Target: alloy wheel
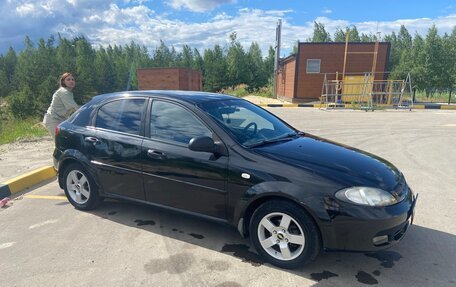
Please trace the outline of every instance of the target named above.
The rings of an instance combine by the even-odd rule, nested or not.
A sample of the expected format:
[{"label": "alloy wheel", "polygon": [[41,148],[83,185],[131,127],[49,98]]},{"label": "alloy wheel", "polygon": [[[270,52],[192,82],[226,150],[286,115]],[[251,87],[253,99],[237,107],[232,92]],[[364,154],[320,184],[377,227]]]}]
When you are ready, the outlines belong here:
[{"label": "alloy wheel", "polygon": [[74,201],[78,204],[85,204],[89,200],[90,196],[90,184],[86,176],[81,172],[77,170],[71,170],[68,174],[66,180],[66,185],[68,193],[73,201]]},{"label": "alloy wheel", "polygon": [[257,229],[259,241],[262,247],[269,255],[278,260],[289,261],[295,259],[303,252],[306,240],[302,227],[299,224],[294,218],[287,214],[278,212],[268,214],[263,217],[258,225],[258,229]]}]

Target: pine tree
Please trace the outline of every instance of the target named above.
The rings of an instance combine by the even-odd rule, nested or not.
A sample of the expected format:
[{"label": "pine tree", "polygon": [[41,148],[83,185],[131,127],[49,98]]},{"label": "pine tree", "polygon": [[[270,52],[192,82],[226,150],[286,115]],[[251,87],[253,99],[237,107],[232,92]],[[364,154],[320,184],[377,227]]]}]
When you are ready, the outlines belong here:
[{"label": "pine tree", "polygon": [[344,31],[342,29],[338,28],[337,28],[334,34],[334,42],[344,42],[345,44],[346,39],[346,35]]},{"label": "pine tree", "polygon": [[204,60],[204,74],[203,78],[204,82],[203,89],[206,91],[216,92],[221,90],[223,88],[227,87],[228,80],[226,70],[227,72],[227,65],[225,56],[222,49],[219,45],[215,45],[213,50],[209,49],[205,49],[203,58]]},{"label": "pine tree", "polygon": [[100,93],[107,93],[115,91],[116,83],[116,79],[113,64],[108,54],[104,48],[100,47],[96,53],[95,62],[95,74],[97,82],[97,91]]},{"label": "pine tree", "polygon": [[268,55],[264,61],[263,65],[267,80],[271,80],[274,76],[274,67],[275,55],[275,51],[273,47],[271,46],[269,46],[268,53]]},{"label": "pine tree", "polygon": [[357,26],[352,26],[352,28],[347,28],[347,30],[349,34],[349,42],[360,42],[361,40],[359,36],[359,33],[356,27]]},{"label": "pine tree", "polygon": [[8,86],[8,92],[15,90],[17,87],[17,82],[13,81],[15,73],[17,62],[17,57],[16,53],[11,46],[10,46],[4,58],[4,70],[6,74],[6,76],[8,80],[7,84]]},{"label": "pine tree", "polygon": [[77,81],[77,84],[74,91],[75,97],[75,101],[80,103],[84,103],[93,97],[97,93],[95,89],[96,80],[93,74],[95,70],[95,52],[86,38],[81,36],[82,37],[75,38],[73,41],[76,48],[76,68],[75,77]]},{"label": "pine tree", "polygon": [[231,43],[228,49],[226,62],[227,62],[228,81],[228,85],[233,88],[238,85],[242,84],[247,83],[248,73],[247,63],[246,59],[246,55],[242,46],[237,39],[237,35],[234,31],[230,36]]},{"label": "pine tree", "polygon": [[411,56],[412,61],[411,64],[411,73],[412,83],[414,91],[419,90],[424,90],[427,84],[426,82],[425,63],[426,59],[425,54],[425,42],[421,36],[416,33],[412,43]]},{"label": "pine tree", "polygon": [[248,85],[248,91],[256,91],[260,88],[265,86],[267,83],[267,76],[264,68],[261,51],[259,46],[256,42],[252,42],[252,43],[247,54],[248,73],[248,77],[247,81]]},{"label": "pine tree", "polygon": [[434,24],[428,31],[426,37],[424,49],[425,51],[425,73],[427,81],[427,86],[425,90],[427,95],[431,95],[433,88],[439,88],[444,86],[443,79],[446,72],[445,69],[444,49],[441,37],[438,34],[437,29]]},{"label": "pine tree", "polygon": [[182,48],[182,59],[179,65],[177,66],[183,67],[190,68],[194,65],[193,63],[194,59],[192,49],[188,45],[184,45]]},{"label": "pine tree", "polygon": [[329,33],[326,31],[324,26],[322,23],[314,22],[314,28],[313,35],[311,41],[312,42],[331,42],[331,38]]}]

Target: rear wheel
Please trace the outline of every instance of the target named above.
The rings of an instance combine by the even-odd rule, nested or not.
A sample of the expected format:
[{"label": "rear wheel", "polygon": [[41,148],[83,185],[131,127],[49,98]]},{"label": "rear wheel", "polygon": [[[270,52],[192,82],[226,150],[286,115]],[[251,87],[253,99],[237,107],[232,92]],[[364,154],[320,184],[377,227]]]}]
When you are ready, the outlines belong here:
[{"label": "rear wheel", "polygon": [[290,202],[282,201],[271,201],[263,204],[255,211],[252,217],[250,227],[250,234],[252,242],[259,254],[272,264],[282,268],[295,268],[313,261],[317,256],[321,247],[319,232],[315,224],[302,208]]},{"label": "rear wheel", "polygon": [[76,208],[82,210],[89,210],[94,209],[98,207],[102,200],[98,192],[98,188],[90,174],[78,163],[73,163],[64,169],[64,190],[67,197],[71,204]]}]

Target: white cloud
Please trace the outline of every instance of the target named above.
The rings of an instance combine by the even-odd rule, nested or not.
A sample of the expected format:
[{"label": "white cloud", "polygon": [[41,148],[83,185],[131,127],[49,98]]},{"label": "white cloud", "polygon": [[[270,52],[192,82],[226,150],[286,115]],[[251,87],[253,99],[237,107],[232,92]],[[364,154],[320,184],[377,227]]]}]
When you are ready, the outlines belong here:
[{"label": "white cloud", "polygon": [[428,29],[434,25],[436,26],[440,34],[447,33],[451,33],[451,31],[456,25],[456,14],[450,15],[436,18],[436,19],[427,18],[409,19],[401,19],[393,21],[388,22],[382,21],[377,22],[373,21],[354,23],[356,26],[359,32],[366,33],[364,34],[376,33],[378,29],[382,36],[396,32],[397,34],[402,24],[406,27],[410,34],[414,34],[415,32],[423,36],[427,34]]},{"label": "white cloud", "polygon": [[212,10],[216,7],[225,4],[230,4],[235,3],[238,1],[236,0],[171,0],[167,1],[169,5],[175,9],[185,9],[196,12],[206,12]]},{"label": "white cloud", "polygon": [[224,12],[223,12],[219,14],[218,14],[214,17],[211,19],[214,21],[227,20],[232,19],[232,16],[229,15]]},{"label": "white cloud", "polygon": [[142,5],[146,3],[153,1],[151,0],[124,0],[124,3],[129,4],[137,4]]},{"label": "white cloud", "polygon": [[[435,18],[405,19],[377,22],[373,21],[361,22],[352,22],[342,19],[332,19],[328,17],[318,17],[300,25],[292,24],[291,19],[296,11],[290,10],[268,10],[241,8],[234,13],[218,12],[204,21],[190,22],[173,18],[173,14],[160,14],[153,10],[153,5],[137,0],[106,1],[102,0],[45,0],[40,1],[24,0],[9,0],[0,4],[0,15],[4,17],[0,23],[0,54],[5,52],[11,44],[17,51],[21,46],[26,35],[36,42],[40,38],[59,33],[69,38],[83,34],[96,46],[121,45],[127,44],[132,41],[146,46],[151,52],[160,44],[160,40],[179,49],[185,44],[197,48],[202,52],[206,48],[213,48],[214,44],[227,45],[231,32],[236,32],[239,40],[246,50],[254,40],[259,44],[265,56],[270,46],[274,46],[277,20],[282,17],[282,56],[286,56],[291,51],[297,40],[304,41],[313,36],[314,21],[324,24],[326,30],[333,36],[337,28],[343,29],[350,25],[355,25],[360,33],[373,34],[378,30],[384,35],[399,31],[400,25],[404,25],[412,35],[417,32],[424,36],[429,28],[435,24],[441,34],[451,31],[456,25],[456,14]],[[215,5],[235,2],[231,0],[208,1],[184,1],[189,5],[208,3]],[[175,0],[176,4],[185,2]]]},{"label": "white cloud", "polygon": [[287,10],[267,10],[263,12],[267,15],[268,15],[280,17],[284,17],[287,14],[294,12],[294,10],[289,9]]},{"label": "white cloud", "polygon": [[19,16],[23,17],[25,16],[32,15],[36,12],[36,8],[34,4],[30,3],[26,3],[17,7],[16,6],[16,11],[19,15]]},{"label": "white cloud", "polygon": [[325,8],[325,10],[324,8],[321,12],[324,14],[331,14],[333,11],[330,9]]}]

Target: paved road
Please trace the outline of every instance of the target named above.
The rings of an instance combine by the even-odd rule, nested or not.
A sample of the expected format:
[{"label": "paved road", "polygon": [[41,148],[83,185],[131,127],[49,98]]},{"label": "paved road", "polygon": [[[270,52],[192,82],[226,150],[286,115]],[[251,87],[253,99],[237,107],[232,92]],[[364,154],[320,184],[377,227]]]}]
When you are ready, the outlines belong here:
[{"label": "paved road", "polygon": [[417,205],[415,223],[400,244],[388,250],[374,254],[332,252],[323,254],[311,265],[292,271],[278,269],[262,262],[249,246],[249,242],[241,238],[234,229],[200,219],[133,204],[108,201],[98,210],[91,212],[81,212],[72,208],[55,182],[46,183],[17,198],[10,207],[0,210],[0,286],[251,286],[456,286],[456,197],[454,192],[456,184],[456,111],[378,111],[371,113],[352,111],[326,111],[298,108],[273,108],[272,111],[300,129],[360,148],[384,157],[400,168],[415,192],[420,194]]}]

